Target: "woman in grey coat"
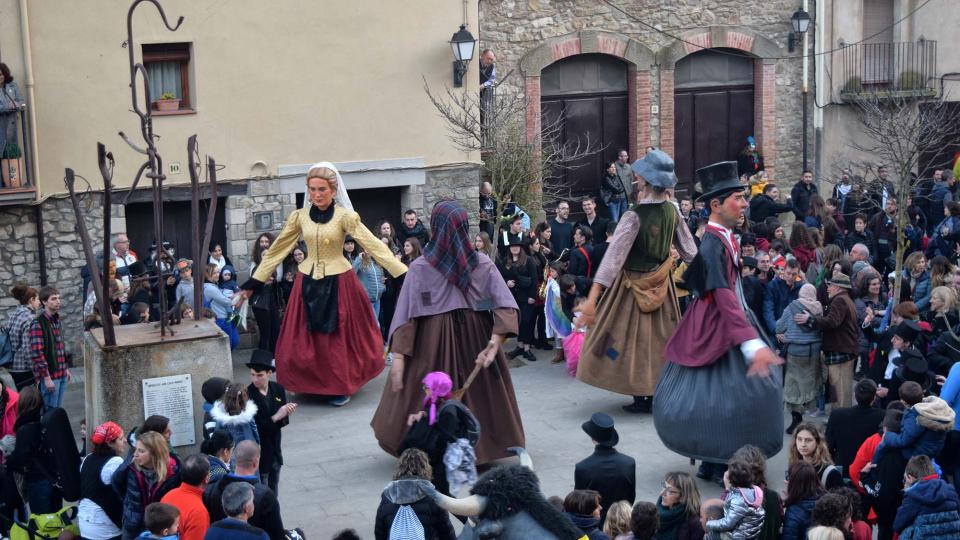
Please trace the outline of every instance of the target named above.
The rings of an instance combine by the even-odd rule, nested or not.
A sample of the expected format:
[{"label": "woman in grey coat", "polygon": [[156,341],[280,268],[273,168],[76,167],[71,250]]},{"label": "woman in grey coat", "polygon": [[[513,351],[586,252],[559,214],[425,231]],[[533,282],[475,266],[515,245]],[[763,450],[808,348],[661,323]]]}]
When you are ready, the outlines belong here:
[{"label": "woman in grey coat", "polygon": [[822,382],[820,358],[821,332],[806,325],[802,326],[794,323],[793,315],[806,312],[813,316],[822,316],[824,307],[816,300],[816,288],[809,283],[803,285],[799,292],[799,298],[789,304],[776,324],[776,332],[779,340],[783,342],[786,348],[786,370],[784,380],[784,401],[790,409],[792,420],[786,431],[789,435],[803,420],[803,412],[813,406],[820,391]]},{"label": "woman in grey coat", "polygon": [[11,143],[17,143],[17,110],[24,106],[24,101],[20,93],[18,86],[14,81],[9,69],[5,63],[0,63],[0,152],[3,158],[14,157],[20,157],[7,151],[7,146]]}]

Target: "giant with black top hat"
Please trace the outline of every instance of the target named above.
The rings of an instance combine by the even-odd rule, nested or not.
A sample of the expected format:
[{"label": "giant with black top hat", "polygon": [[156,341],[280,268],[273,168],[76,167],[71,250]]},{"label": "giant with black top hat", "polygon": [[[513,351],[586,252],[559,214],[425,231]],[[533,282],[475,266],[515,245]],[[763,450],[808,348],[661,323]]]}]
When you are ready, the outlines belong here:
[{"label": "giant with black top hat", "polygon": [[715,163],[696,170],[696,177],[701,186],[701,190],[703,194],[697,197],[697,201],[708,201],[712,198],[720,196],[732,192],[746,189],[747,186],[740,181],[736,161],[725,161],[723,162]]}]

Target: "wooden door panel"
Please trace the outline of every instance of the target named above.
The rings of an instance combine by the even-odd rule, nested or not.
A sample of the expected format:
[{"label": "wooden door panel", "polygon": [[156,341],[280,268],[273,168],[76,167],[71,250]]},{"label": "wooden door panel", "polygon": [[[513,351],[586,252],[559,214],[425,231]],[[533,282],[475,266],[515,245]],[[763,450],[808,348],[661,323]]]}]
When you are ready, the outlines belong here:
[{"label": "wooden door panel", "polygon": [[675,97],[675,168],[679,183],[678,191],[683,190],[692,191],[692,187],[695,182],[693,162],[694,147],[694,136],[693,94],[687,93],[678,93]]},{"label": "wooden door panel", "polygon": [[675,94],[675,126],[674,135],[676,171],[679,179],[678,192],[690,193],[694,189],[696,169],[721,161],[736,160],[737,155],[744,145],[746,137],[754,133],[753,101],[754,97],[753,87],[722,87],[714,88],[687,90]]},{"label": "wooden door panel", "polygon": [[695,132],[694,137],[695,149],[693,166],[695,170],[705,166],[725,159],[727,142],[729,121],[727,104],[728,96],[726,92],[705,92],[696,95],[694,99]]},{"label": "wooden door panel", "polygon": [[[544,125],[549,125],[558,118],[562,118],[563,124],[557,144],[586,145],[588,141],[598,150],[570,164],[568,168],[557,171],[550,180],[557,187],[564,198],[578,199],[590,194],[597,194],[606,163],[615,159],[617,150],[627,147],[627,96],[623,94],[587,96],[571,96],[544,98],[540,105]],[[572,204],[572,218],[579,212],[579,205]]]},{"label": "wooden door panel", "polygon": [[[608,163],[617,160],[619,150],[628,148],[628,141],[626,137],[628,133],[628,96],[612,96],[603,98],[603,140],[598,142],[602,150],[598,153],[601,157],[600,170],[598,178],[602,177],[602,172]],[[631,155],[631,160],[637,157]]]},{"label": "wooden door panel", "polygon": [[744,147],[748,136],[754,135],[754,94],[753,89],[735,89],[729,91],[729,111],[730,127],[728,132],[727,159],[735,160],[737,156]]},{"label": "wooden door panel", "polygon": [[[564,128],[565,142],[570,145],[586,145],[588,141],[602,140],[602,98],[588,98],[568,99],[565,105]],[[601,156],[596,153],[581,158],[570,164],[565,184],[570,191],[571,197],[580,197],[591,191],[597,182],[597,172]]]}]

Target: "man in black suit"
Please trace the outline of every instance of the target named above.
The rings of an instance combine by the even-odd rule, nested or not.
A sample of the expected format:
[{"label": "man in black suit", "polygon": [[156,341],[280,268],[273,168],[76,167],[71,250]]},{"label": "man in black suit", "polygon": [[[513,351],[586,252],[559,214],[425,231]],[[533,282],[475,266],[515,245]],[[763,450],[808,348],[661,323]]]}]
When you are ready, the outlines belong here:
[{"label": "man in black suit", "polygon": [[595,446],[594,454],[576,464],[575,471],[575,489],[589,489],[597,491],[601,496],[601,526],[605,518],[607,509],[614,503],[621,500],[626,500],[632,505],[636,497],[636,465],[634,459],[618,452],[614,449],[620,438],[614,427],[614,420],[606,413],[594,413],[589,421],[582,424],[582,428],[591,438]]},{"label": "man in black suit", "polygon": [[885,411],[873,406],[877,392],[877,385],[873,380],[866,378],[858,382],[855,388],[855,398],[857,403],[854,407],[836,409],[832,411],[829,417],[826,429],[826,438],[833,462],[843,468],[843,474],[849,478],[849,468],[863,442],[878,431],[880,425],[883,420]]}]

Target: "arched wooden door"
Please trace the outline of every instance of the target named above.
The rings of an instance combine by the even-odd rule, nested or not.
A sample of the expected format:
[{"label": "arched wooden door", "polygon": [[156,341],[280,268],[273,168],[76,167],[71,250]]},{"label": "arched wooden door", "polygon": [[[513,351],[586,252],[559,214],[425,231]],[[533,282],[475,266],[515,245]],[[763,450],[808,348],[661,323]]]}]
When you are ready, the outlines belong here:
[{"label": "arched wooden door", "polygon": [[754,57],[729,49],[708,49],[686,56],[677,62],[675,73],[675,155],[676,171],[679,179],[678,192],[692,192],[696,169],[719,161],[734,160],[746,144],[746,138],[754,133]]},{"label": "arched wooden door", "polygon": [[[575,144],[578,140],[584,145],[588,139],[598,150],[571,164],[570,168],[557,171],[549,181],[575,200],[589,194],[598,194],[606,163],[615,160],[618,150],[628,146],[628,107],[627,64],[614,57],[601,54],[582,54],[560,60],[544,69],[541,75],[541,110],[544,126],[553,125],[559,117],[562,123],[557,142]],[[575,214],[580,211],[579,204],[570,206]]]}]

